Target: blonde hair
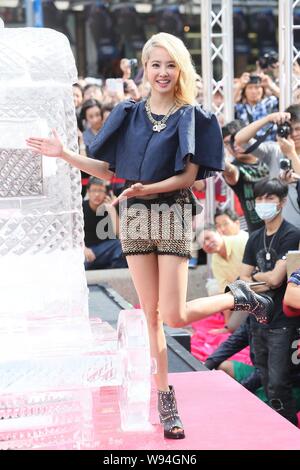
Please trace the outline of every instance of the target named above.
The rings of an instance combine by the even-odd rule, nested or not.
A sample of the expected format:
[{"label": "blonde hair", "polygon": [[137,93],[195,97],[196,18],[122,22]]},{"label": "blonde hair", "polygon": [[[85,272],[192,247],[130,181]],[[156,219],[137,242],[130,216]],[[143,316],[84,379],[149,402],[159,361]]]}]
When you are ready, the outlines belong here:
[{"label": "blonde hair", "polygon": [[194,104],[197,92],[196,87],[196,72],[189,52],[181,39],[180,39],[175,36],[168,33],[161,32],[152,36],[146,43],[143,48],[141,61],[142,60],[144,71],[143,83],[145,84],[147,80],[145,72],[147,63],[153,48],[158,47],[164,48],[174,60],[180,71],[178,81],[175,90],[175,97],[176,101],[179,105],[188,104]]}]

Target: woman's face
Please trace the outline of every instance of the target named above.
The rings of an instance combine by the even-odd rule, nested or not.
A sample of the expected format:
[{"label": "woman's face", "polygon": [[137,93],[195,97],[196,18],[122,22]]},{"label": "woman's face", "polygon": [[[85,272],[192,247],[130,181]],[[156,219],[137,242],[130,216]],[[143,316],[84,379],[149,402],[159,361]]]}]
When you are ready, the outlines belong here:
[{"label": "woman's face", "polygon": [[93,85],[95,86],[90,86],[89,88],[85,90],[84,94],[83,99],[84,102],[90,99],[95,99],[100,102],[102,102],[103,96],[103,94],[101,89],[99,86]]},{"label": "woman's face", "polygon": [[257,84],[250,84],[246,86],[245,93],[245,97],[247,102],[252,103],[258,103],[263,97],[263,88],[261,85]]},{"label": "woman's face", "polygon": [[86,114],[86,120],[88,124],[89,127],[94,130],[97,131],[101,128],[103,120],[102,118],[100,109],[96,106],[92,106],[91,108],[87,109]]},{"label": "woman's face", "polygon": [[178,81],[179,76],[180,72],[178,67],[174,60],[164,48],[160,47],[154,47],[151,52],[148,60],[146,66],[146,76],[151,86],[152,93],[156,92],[160,94],[167,95],[167,94],[174,95],[175,91],[175,87]]},{"label": "woman's face", "polygon": [[75,108],[77,108],[81,106],[83,99],[83,95],[80,89],[79,88],[74,86],[73,89],[73,97]]}]

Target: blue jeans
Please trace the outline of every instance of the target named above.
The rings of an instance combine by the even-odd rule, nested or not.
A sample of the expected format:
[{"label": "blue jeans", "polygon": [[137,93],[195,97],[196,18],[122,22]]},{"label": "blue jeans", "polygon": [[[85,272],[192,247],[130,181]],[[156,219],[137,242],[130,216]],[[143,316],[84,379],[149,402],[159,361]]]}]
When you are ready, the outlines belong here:
[{"label": "blue jeans", "polygon": [[127,264],[126,260],[122,252],[121,245],[120,241],[117,239],[113,240],[109,239],[110,240],[104,240],[100,243],[89,247],[95,254],[96,258],[93,262],[89,262],[85,261],[85,269],[88,270],[96,269],[117,268],[126,268]]},{"label": "blue jeans", "polygon": [[252,336],[255,359],[255,364],[261,374],[262,382],[268,400],[268,404],[276,411],[294,424],[297,424],[296,405],[292,395],[292,378],[291,374],[292,368],[292,343],[298,336],[297,328],[293,327],[269,328],[263,328],[255,325],[252,329],[253,338]]}]

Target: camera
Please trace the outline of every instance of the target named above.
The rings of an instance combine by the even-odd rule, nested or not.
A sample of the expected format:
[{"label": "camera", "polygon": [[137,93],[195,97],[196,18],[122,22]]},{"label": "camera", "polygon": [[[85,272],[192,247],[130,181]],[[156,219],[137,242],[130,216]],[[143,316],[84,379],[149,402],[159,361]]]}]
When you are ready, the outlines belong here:
[{"label": "camera", "polygon": [[131,58],[133,59],[128,59],[129,67],[130,65],[131,73],[130,78],[132,79],[136,76],[138,65],[138,60],[135,58]]},{"label": "camera", "polygon": [[281,158],[279,164],[280,162],[280,169],[285,171],[289,171],[291,168],[291,164],[290,160],[286,158]]},{"label": "camera", "polygon": [[130,67],[136,67],[138,64],[138,60],[135,58],[131,59],[128,59],[128,60]]},{"label": "camera", "polygon": [[261,84],[262,79],[261,78],[259,75],[250,75],[249,80],[247,84]]},{"label": "camera", "polygon": [[291,131],[291,127],[289,123],[288,122],[284,122],[283,124],[277,126],[277,135],[282,138],[286,138],[290,135]]},{"label": "camera", "polygon": [[261,57],[259,58],[258,62],[261,69],[266,69],[273,66],[278,62],[278,53],[274,51],[271,51],[266,53]]}]

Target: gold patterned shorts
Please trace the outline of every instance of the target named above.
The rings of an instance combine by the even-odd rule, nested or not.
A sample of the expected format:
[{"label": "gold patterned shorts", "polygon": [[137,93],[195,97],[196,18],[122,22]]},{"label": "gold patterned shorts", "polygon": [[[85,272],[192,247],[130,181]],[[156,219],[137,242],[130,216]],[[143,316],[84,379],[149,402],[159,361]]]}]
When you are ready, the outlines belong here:
[{"label": "gold patterned shorts", "polygon": [[131,198],[120,203],[120,238],[123,252],[125,256],[131,255],[155,253],[162,255],[166,254],[189,258],[191,257],[192,228],[192,209],[191,198],[189,190],[182,190],[171,193],[165,194],[160,194],[158,198],[150,199]]}]

